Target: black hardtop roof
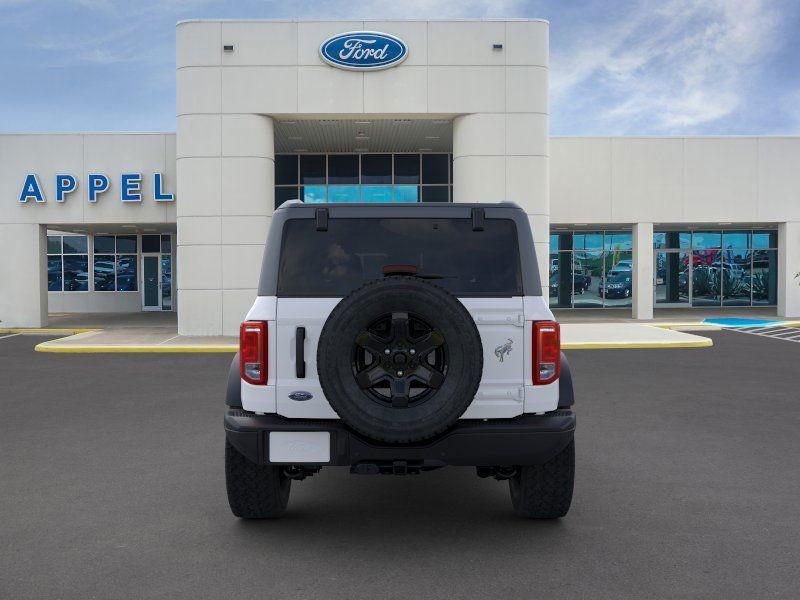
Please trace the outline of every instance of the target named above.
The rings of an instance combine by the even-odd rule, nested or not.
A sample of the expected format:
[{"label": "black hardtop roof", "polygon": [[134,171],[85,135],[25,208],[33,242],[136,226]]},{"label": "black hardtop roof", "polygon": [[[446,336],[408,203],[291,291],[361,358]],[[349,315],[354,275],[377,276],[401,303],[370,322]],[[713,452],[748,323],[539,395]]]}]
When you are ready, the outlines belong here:
[{"label": "black hardtop roof", "polygon": [[[483,203],[305,203],[298,201],[289,201],[276,209],[271,220],[259,286],[259,296],[277,296],[277,283],[284,225],[291,220],[317,219],[318,225],[316,232],[328,232],[327,219],[379,219],[383,218],[430,219],[467,219],[471,218],[508,219],[515,222],[520,255],[524,295],[541,296],[541,291],[533,237],[528,216],[518,204],[511,202]],[[473,209],[482,209],[482,217],[473,214]]]}]

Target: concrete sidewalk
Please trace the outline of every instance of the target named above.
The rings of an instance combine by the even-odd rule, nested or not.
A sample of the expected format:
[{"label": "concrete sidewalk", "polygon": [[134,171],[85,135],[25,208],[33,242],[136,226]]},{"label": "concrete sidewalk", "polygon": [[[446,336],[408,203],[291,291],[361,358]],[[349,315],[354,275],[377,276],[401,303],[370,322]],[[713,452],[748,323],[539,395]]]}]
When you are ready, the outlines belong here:
[{"label": "concrete sidewalk", "polygon": [[[36,345],[36,351],[63,353],[127,353],[234,352],[238,350],[238,338],[222,336],[208,337],[178,335],[174,315],[133,313],[129,315],[99,315],[95,314],[51,316],[52,328],[3,330],[8,334],[25,334],[62,336]],[[630,321],[622,322],[571,322],[566,318],[562,323],[562,348],[570,350],[587,349],[634,348],[678,348],[711,346],[711,339],[687,332],[717,330],[720,326],[698,322],[671,322],[643,323]]]}]

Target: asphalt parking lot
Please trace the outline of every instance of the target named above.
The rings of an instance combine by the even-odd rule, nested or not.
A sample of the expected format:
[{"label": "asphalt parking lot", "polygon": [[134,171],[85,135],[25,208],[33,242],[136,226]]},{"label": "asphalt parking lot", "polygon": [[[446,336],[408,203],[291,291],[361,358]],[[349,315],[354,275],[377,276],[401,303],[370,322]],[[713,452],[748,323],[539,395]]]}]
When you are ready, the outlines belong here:
[{"label": "asphalt parking lot", "polygon": [[23,336],[0,339],[0,598],[370,598],[795,598],[800,577],[800,344],[750,335],[712,332],[715,347],[693,349],[572,351],[570,355],[578,402],[577,479],[572,511],[558,522],[529,522],[513,517],[506,484],[477,478],[471,469],[449,469],[408,477],[358,476],[333,468],[293,486],[288,515],[280,521],[246,522],[235,519],[227,509],[223,473],[222,401],[230,355],[59,355],[31,351],[42,338]]}]

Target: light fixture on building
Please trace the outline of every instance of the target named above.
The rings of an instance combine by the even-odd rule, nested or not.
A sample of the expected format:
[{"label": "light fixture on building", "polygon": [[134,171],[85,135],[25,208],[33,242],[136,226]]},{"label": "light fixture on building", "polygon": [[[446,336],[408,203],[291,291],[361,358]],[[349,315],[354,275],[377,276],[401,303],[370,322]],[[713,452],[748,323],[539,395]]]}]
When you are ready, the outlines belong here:
[{"label": "light fixture on building", "polygon": [[425,139],[428,140],[436,140],[440,139],[440,136],[425,136]]},{"label": "light fixture on building", "polygon": [[299,153],[308,152],[308,149],[302,148],[296,148],[293,150],[295,153]]},{"label": "light fixture on building", "polygon": [[285,121],[280,121],[280,124],[285,125],[296,125],[297,123],[296,121],[290,120],[283,120]]},{"label": "light fixture on building", "polygon": [[372,121],[365,121],[361,120],[363,121],[355,121],[355,124],[360,125],[371,125],[372,123]]},{"label": "light fixture on building", "polygon": [[432,148],[419,148],[419,152],[431,152],[432,150]]},{"label": "light fixture on building", "polygon": [[492,47],[494,51],[495,50],[502,50],[503,48],[503,44],[501,43],[494,43]]},{"label": "light fixture on building", "polygon": [[369,151],[368,148],[356,148],[355,147],[354,152],[359,153],[365,153]]},{"label": "light fixture on building", "polygon": [[121,228],[131,229],[135,229],[138,227],[135,225],[121,225]]},{"label": "light fixture on building", "polygon": [[233,44],[227,44],[223,46],[223,50],[226,52],[233,52],[235,48]]},{"label": "light fixture on building", "polygon": [[411,124],[411,119],[394,119],[393,122],[397,125],[404,125]]}]

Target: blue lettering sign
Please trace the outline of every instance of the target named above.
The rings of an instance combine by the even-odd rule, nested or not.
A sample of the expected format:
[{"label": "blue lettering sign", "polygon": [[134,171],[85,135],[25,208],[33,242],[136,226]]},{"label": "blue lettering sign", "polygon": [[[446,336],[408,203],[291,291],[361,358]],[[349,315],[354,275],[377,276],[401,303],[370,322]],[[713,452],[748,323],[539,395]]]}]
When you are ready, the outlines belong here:
[{"label": "blue lettering sign", "polygon": [[170,202],[174,200],[174,195],[165,193],[162,190],[162,180],[163,178],[161,173],[154,173],[154,188],[153,195],[154,201],[159,202]]},{"label": "blue lettering sign", "polygon": [[58,174],[56,177],[56,202],[65,202],[66,194],[73,192],[77,189],[77,181],[74,176],[67,174]]},{"label": "blue lettering sign", "polygon": [[142,177],[140,173],[125,173],[121,175],[120,197],[122,202],[141,202],[141,181]]},{"label": "blue lettering sign", "polygon": [[46,201],[38,181],[36,174],[27,174],[23,186],[19,199],[19,203],[26,203],[30,199],[32,199],[39,203],[42,203]]},{"label": "blue lettering sign", "polygon": [[352,70],[376,70],[383,69],[398,65],[408,56],[408,46],[399,38],[389,34],[370,31],[357,31],[344,33],[330,38],[321,44],[319,51],[323,60],[334,67]]},{"label": "blue lettering sign", "polygon": [[109,180],[107,176],[102,174],[90,173],[88,176],[88,182],[87,189],[89,202],[94,203],[97,201],[97,196],[102,193],[108,190],[109,186]]}]

